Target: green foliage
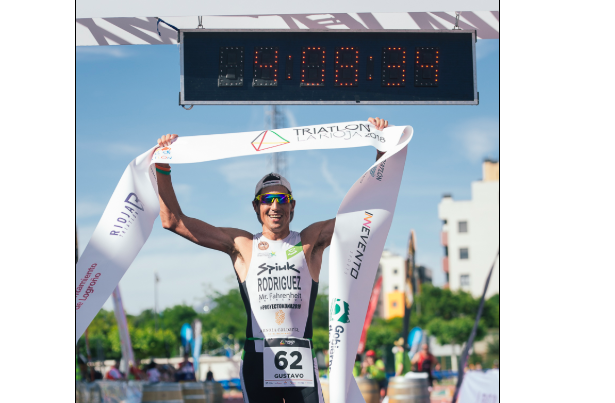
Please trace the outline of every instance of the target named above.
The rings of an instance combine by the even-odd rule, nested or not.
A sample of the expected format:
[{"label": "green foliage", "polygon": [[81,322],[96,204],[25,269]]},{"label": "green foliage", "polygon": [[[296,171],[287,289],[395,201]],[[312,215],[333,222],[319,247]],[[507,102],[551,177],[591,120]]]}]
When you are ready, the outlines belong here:
[{"label": "green foliage", "polygon": [[393,344],[401,335],[403,328],[403,318],[393,318],[389,320],[386,320],[382,318],[375,317],[367,333],[366,346],[366,350],[377,350],[382,346],[388,346]]},{"label": "green foliage", "polygon": [[491,297],[485,301],[483,313],[483,317],[485,320],[486,326],[490,329],[494,329],[499,328],[499,306],[500,308],[499,294],[496,294]]},{"label": "green foliage", "polygon": [[207,336],[207,342],[221,347],[222,341],[225,337],[240,341],[240,345],[245,339],[247,320],[247,316],[239,289],[232,289],[226,294],[216,293],[213,299],[216,305],[210,312],[198,315],[203,325],[203,331]]},{"label": "green foliage", "polygon": [[313,328],[313,335],[312,340],[315,351],[328,350],[329,344],[329,333],[327,329],[319,328]]},{"label": "green foliage", "polygon": [[496,338],[490,343],[488,343],[488,354],[492,355],[497,356],[499,357],[500,351],[500,345],[499,336]]},{"label": "green foliage", "polygon": [[[440,344],[461,344],[468,340],[469,337],[474,324],[474,319],[470,317],[459,317],[448,320],[444,320],[440,318],[431,319],[426,328],[429,333],[435,336]],[[475,340],[481,340],[486,334],[486,327],[483,320],[480,319]]]},{"label": "green foliage", "polygon": [[[151,327],[130,328],[130,334],[135,357],[141,359],[149,357],[165,357],[173,351],[177,351],[180,344],[179,336],[179,332],[175,332],[170,329],[161,329],[155,330]],[[118,350],[120,347],[119,335],[116,331],[115,342]]]},{"label": "green foliage", "polygon": [[[245,338],[247,317],[239,289],[233,289],[226,294],[216,293],[211,296],[216,305],[209,313],[197,313],[191,306],[179,305],[166,309],[158,316],[158,330],[156,330],[156,318],[153,310],[145,310],[136,316],[126,315],[136,358],[175,356],[179,353],[180,341],[180,329],[185,322],[191,324],[195,318],[199,318],[203,325],[203,351],[215,350],[235,342],[242,345]],[[461,344],[467,340],[471,331],[480,301],[464,291],[454,292],[424,284],[413,305],[410,326],[419,326],[436,336],[439,342],[444,344],[451,343]],[[121,352],[118,329],[113,311],[100,310],[88,328],[92,358],[117,359],[121,357]],[[395,318],[388,320],[375,317],[369,329],[366,344],[367,349],[386,351],[402,335],[403,318]],[[329,302],[326,287],[317,295],[313,315],[313,346],[318,350],[328,349]],[[484,337],[487,329],[499,328],[499,295],[494,295],[485,302],[483,314],[477,332],[477,341]],[[499,358],[499,340],[489,345],[489,357]],[[83,336],[78,343],[79,352],[86,355]],[[103,357],[97,356],[100,349]],[[420,315],[417,309],[420,304]]]},{"label": "green foliage", "polygon": [[[463,291],[452,291],[448,289],[439,288],[429,284],[424,284],[421,288],[421,293],[416,298],[417,301],[413,304],[413,310],[412,314],[414,325],[422,328],[426,328],[429,322],[436,318],[446,320],[468,316],[475,318],[480,300],[473,298],[471,294]],[[417,306],[420,305],[421,313],[417,315]]]},{"label": "green foliage", "polygon": [[312,319],[313,328],[320,328],[328,330],[329,312],[329,305],[328,294],[324,293],[328,290],[325,288],[321,293],[317,294],[313,314],[313,321]]}]

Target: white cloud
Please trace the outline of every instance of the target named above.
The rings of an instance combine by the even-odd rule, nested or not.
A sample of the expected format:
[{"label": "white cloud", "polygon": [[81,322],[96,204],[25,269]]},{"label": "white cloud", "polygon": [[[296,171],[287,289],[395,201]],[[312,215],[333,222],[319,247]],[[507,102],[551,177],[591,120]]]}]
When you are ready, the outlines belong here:
[{"label": "white cloud", "polygon": [[453,136],[456,142],[460,145],[465,157],[472,162],[477,162],[486,157],[490,157],[497,153],[499,144],[499,123],[497,119],[491,118],[481,118],[463,123],[457,126],[454,132]]}]

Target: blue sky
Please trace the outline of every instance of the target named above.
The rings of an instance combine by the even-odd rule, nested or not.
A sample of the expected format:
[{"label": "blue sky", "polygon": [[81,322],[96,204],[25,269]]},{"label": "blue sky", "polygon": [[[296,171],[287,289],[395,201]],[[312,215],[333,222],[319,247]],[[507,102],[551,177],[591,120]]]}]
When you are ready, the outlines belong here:
[{"label": "blue sky", "polygon": [[[76,214],[80,251],[84,249],[125,167],[133,158],[155,144],[156,139],[167,132],[184,136],[260,130],[265,127],[265,106],[196,106],[189,112],[178,106],[179,78],[179,51],[175,45],[159,46],[116,46],[77,48],[76,165]],[[437,214],[437,207],[443,193],[452,193],[457,200],[470,198],[470,182],[481,179],[481,161],[486,157],[499,159],[499,40],[480,40],[477,44],[479,106],[284,106],[287,126],[306,125],[361,120],[376,116],[388,119],[392,124],[414,126],[414,136],[409,146],[405,170],[394,220],[386,244],[387,249],[404,256],[410,228],[417,232],[417,263],[430,267],[434,273],[434,283],[440,285],[445,281],[441,267],[440,224]],[[126,311],[133,314],[153,306],[154,270],[160,274],[159,303],[161,308],[180,303],[195,304],[212,290],[225,291],[237,285],[230,259],[220,252],[206,250],[162,229],[158,219],[150,238],[120,284]],[[241,228],[253,232],[261,230],[250,205],[254,185],[271,167],[268,156],[253,156],[196,164],[173,166],[173,181],[184,213],[215,225]],[[342,150],[323,150],[287,153],[288,173],[297,201],[296,214],[290,229],[299,231],[313,222],[334,217],[344,194],[375,158],[375,149],[361,148]],[[324,259],[321,283],[328,283],[328,259]]]}]

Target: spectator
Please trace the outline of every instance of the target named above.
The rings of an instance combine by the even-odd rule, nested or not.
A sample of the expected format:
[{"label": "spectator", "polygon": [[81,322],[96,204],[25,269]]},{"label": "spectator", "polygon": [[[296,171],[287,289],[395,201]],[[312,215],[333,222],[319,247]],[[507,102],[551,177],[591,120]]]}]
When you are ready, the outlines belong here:
[{"label": "spectator", "polygon": [[382,398],[386,396],[386,391],[387,381],[384,364],[382,360],[376,358],[376,354],[372,349],[366,352],[365,362],[363,362],[361,371],[361,375],[374,380],[378,383],[380,390],[380,394]]},{"label": "spectator", "polygon": [[358,377],[361,376],[361,367],[362,367],[361,363],[362,359],[360,354],[356,354],[355,362],[354,364],[353,371],[353,375],[354,377]]},{"label": "spectator", "polygon": [[394,347],[395,361],[395,376],[402,376],[411,371],[411,364],[410,359],[404,348],[404,338],[399,338],[397,342],[393,344],[397,347]]},{"label": "spectator", "polygon": [[430,391],[433,385],[433,378],[432,369],[439,369],[439,364],[435,356],[432,355],[429,351],[429,346],[423,343],[421,351],[417,352],[412,359],[411,363],[417,365],[417,372],[424,372],[428,374],[428,379]]},{"label": "spectator", "polygon": [[177,380],[176,378],[176,374],[174,369],[171,365],[165,364],[161,367],[160,371],[161,375],[161,381],[164,382],[172,382]]},{"label": "spectator", "polygon": [[214,381],[214,378],[213,373],[210,368],[209,366],[206,375],[206,381]]},{"label": "spectator", "polygon": [[144,373],[140,368],[141,367],[140,363],[140,359],[135,359],[135,361],[132,366],[131,364],[130,366],[128,375],[128,379],[135,380],[145,380],[147,377]]},{"label": "spectator", "polygon": [[120,360],[116,360],[111,368],[107,373],[105,377],[105,379],[110,380],[120,380],[124,379],[124,374],[121,373],[119,369],[120,364]]},{"label": "spectator", "polygon": [[179,381],[192,381],[196,380],[195,375],[194,367],[193,363],[189,361],[189,354],[185,352],[183,362],[179,364],[177,373],[176,374],[176,379]]},{"label": "spectator", "polygon": [[153,359],[152,359],[149,365],[146,373],[147,375],[147,380],[152,383],[155,383],[160,382],[161,378],[161,374],[158,370],[157,365],[154,361]]}]

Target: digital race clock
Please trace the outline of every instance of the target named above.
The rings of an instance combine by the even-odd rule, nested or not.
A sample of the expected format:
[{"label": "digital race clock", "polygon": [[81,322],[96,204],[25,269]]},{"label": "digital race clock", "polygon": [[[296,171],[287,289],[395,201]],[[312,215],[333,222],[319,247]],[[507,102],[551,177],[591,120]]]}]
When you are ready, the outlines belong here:
[{"label": "digital race clock", "polygon": [[411,30],[322,31],[254,30],[225,30],[192,29],[179,31],[181,77],[180,105],[219,104],[479,104],[476,80],[475,31]]}]

